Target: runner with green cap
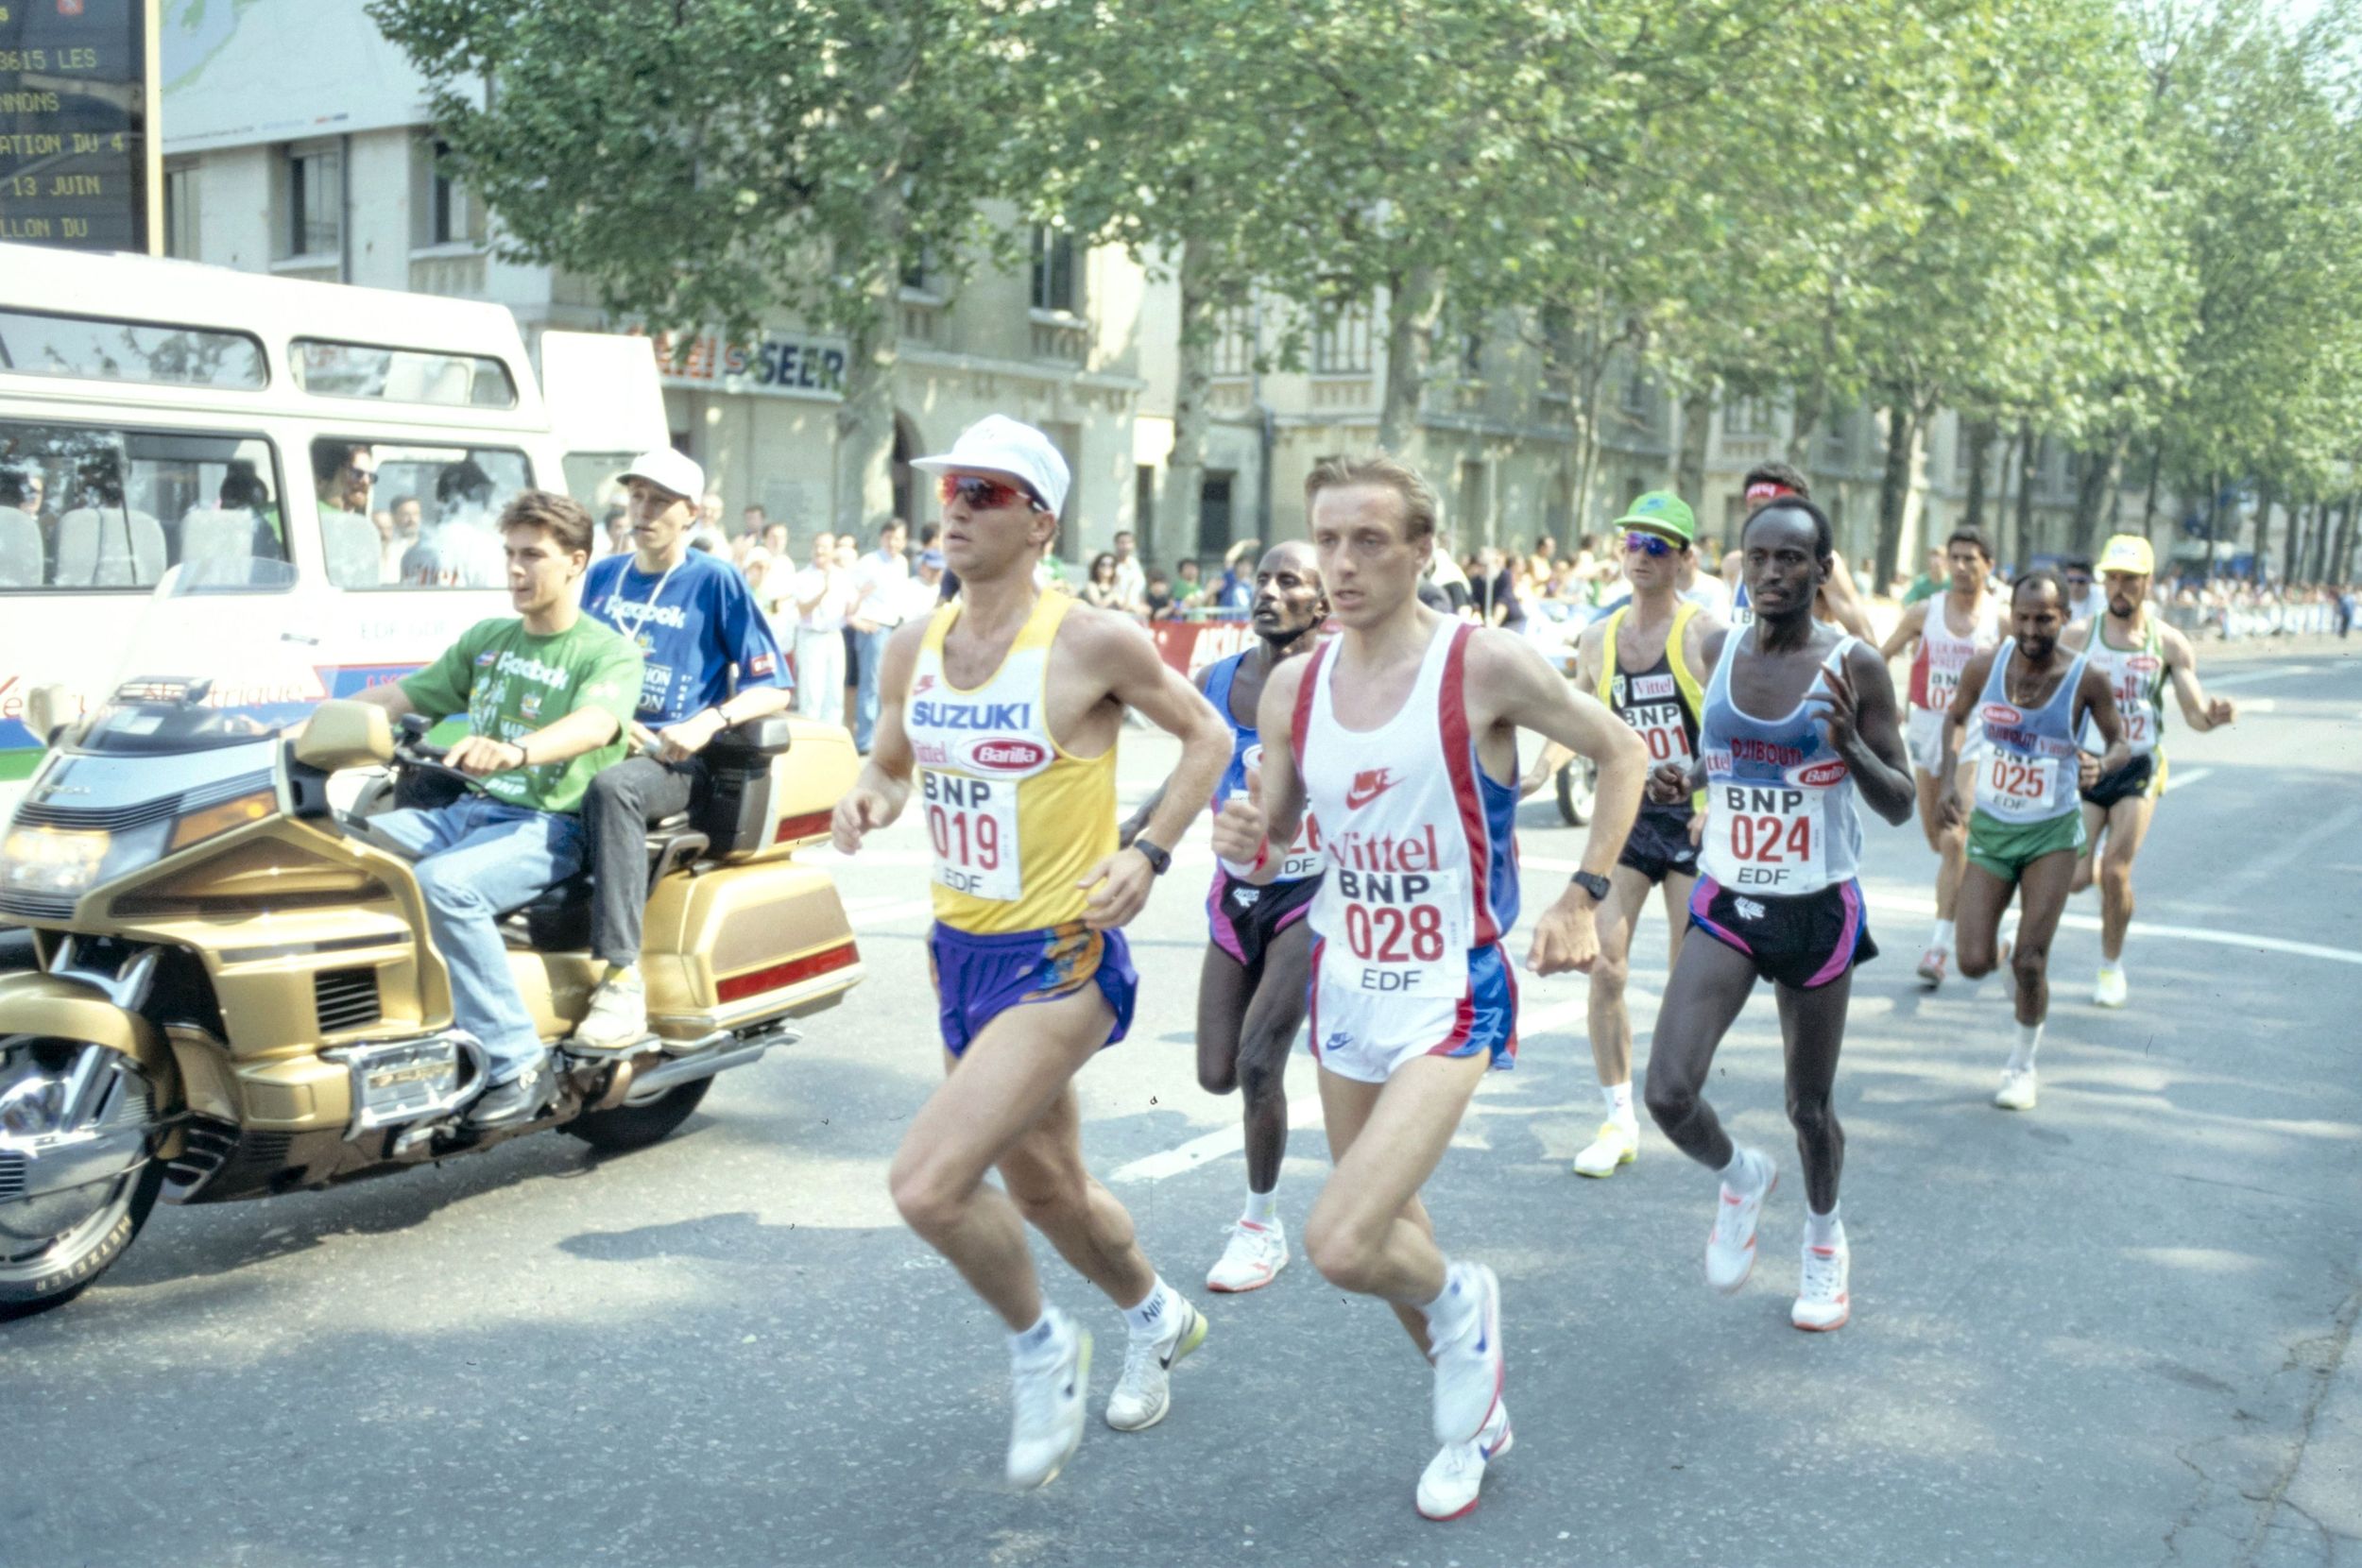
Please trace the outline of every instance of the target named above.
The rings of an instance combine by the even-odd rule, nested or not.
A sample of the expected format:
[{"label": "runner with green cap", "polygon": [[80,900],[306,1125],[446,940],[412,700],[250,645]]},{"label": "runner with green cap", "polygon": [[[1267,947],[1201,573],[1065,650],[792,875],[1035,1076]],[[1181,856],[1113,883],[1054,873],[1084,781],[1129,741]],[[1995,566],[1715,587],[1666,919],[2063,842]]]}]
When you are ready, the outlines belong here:
[{"label": "runner with green cap", "polygon": [[[2080,792],[2087,841],[2072,886],[2079,894],[2097,879],[2102,889],[2102,961],[2093,998],[2097,1006],[2120,1009],[2128,999],[2128,984],[2120,959],[2133,909],[2131,873],[2167,775],[2162,740],[2164,687],[2170,680],[2182,713],[2193,731],[2200,733],[2235,723],[2236,706],[2228,699],[2207,699],[2199,682],[2193,647],[2186,636],[2150,614],[2148,603],[2155,558],[2149,542],[2138,535],[2119,534],[2108,539],[2097,563],[2106,603],[2105,612],[2071,625],[2062,636],[2061,646],[2071,653],[2089,649],[2091,664],[2105,673],[2114,690],[2131,760],[2102,775]],[[2094,737],[2087,728],[2081,743],[2090,751]]]},{"label": "runner with green cap", "polygon": [[[1579,642],[1575,685],[1609,707],[1647,742],[1652,766],[1675,761],[1687,768],[1695,759],[1707,664],[1703,661],[1706,639],[1721,622],[1680,596],[1680,581],[1694,554],[1695,520],[1690,507],[1669,490],[1639,495],[1617,521],[1632,600],[1585,629]],[[1669,929],[1669,973],[1688,924],[1688,900],[1699,872],[1694,797],[1669,805],[1644,804],[1609,878],[1610,888],[1598,912],[1600,953],[1590,976],[1589,1036],[1606,1114],[1594,1140],[1574,1157],[1573,1170],[1583,1176],[1607,1177],[1636,1156],[1638,1131],[1631,1083],[1633,1035],[1624,995],[1631,938],[1652,888],[1662,887]],[[1525,777],[1523,793],[1533,793],[1573,755],[1550,743]]]}]

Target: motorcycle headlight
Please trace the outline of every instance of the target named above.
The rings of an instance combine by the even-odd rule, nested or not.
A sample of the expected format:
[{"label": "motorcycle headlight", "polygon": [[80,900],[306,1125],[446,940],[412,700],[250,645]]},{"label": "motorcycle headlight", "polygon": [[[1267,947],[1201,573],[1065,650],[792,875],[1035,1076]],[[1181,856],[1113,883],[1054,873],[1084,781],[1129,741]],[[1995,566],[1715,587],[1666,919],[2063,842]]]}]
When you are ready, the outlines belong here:
[{"label": "motorcycle headlight", "polygon": [[77,895],[94,885],[112,845],[113,834],[103,830],[70,830],[43,826],[13,829],[0,844],[0,889],[41,895]]}]

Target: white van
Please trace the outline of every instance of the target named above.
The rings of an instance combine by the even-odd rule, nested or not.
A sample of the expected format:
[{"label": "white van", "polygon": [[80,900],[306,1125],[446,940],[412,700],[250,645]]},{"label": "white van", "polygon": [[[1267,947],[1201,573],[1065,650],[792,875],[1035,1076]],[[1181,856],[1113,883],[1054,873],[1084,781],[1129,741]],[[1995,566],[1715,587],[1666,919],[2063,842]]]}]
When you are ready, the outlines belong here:
[{"label": "white van", "polygon": [[509,497],[526,487],[567,490],[597,510],[628,458],[668,439],[656,366],[644,339],[548,331],[537,378],[513,315],[499,304],[297,281],[141,256],[80,254],[0,244],[0,820],[39,761],[42,742],[25,724],[26,697],[35,687],[59,682],[85,701],[102,697],[158,577],[180,560],[261,554],[293,563],[295,588],[224,606],[225,613],[295,620],[321,629],[322,695],[337,695],[418,668],[476,620],[507,612],[501,546],[490,523]]}]

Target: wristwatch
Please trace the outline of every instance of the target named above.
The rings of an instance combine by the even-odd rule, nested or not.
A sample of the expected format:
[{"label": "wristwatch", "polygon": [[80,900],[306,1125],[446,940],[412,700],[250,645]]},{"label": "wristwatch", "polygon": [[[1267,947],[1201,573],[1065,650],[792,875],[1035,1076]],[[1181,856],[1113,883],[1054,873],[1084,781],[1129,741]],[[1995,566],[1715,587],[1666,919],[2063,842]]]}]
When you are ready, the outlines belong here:
[{"label": "wristwatch", "polygon": [[1168,871],[1172,861],[1170,852],[1146,838],[1136,836],[1129,846],[1138,852],[1148,861],[1155,875],[1160,877]]},{"label": "wristwatch", "polygon": [[1582,888],[1593,897],[1595,904],[1604,904],[1613,887],[1608,878],[1579,870],[1570,877],[1571,883]]}]

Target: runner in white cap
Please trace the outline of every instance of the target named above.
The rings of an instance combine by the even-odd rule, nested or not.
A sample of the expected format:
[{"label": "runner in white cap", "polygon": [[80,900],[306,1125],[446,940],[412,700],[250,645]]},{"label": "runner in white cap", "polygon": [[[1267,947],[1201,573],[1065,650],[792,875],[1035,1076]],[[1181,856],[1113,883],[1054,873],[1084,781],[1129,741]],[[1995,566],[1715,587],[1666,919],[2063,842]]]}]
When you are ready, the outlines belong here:
[{"label": "runner in white cap", "polygon": [[1906,647],[1917,643],[1909,673],[1906,738],[1913,768],[1919,818],[1928,846],[1939,856],[1934,929],[1917,967],[1918,979],[1931,990],[1941,985],[1952,949],[1958,895],[1966,861],[1966,825],[1947,821],[1939,802],[1947,787],[1965,792],[1982,753],[1982,731],[1973,728],[1963,737],[1955,777],[1941,773],[1953,695],[1971,658],[1999,644],[2003,605],[1985,588],[1994,565],[1991,545],[1979,529],[1965,526],[1954,530],[1945,544],[1949,591],[1907,606],[1879,653],[1890,661]]},{"label": "runner in white cap", "polygon": [[[1081,1441],[1089,1364],[1089,1333],[1045,1300],[1023,1232],[1028,1221],[1125,1314],[1131,1343],[1104,1419],[1121,1431],[1150,1427],[1169,1411],[1171,1368],[1205,1339],[1206,1320],[1147,1263],[1123,1206],[1085,1169],[1071,1078],[1103,1048],[1125,1037],[1138,985],[1121,929],[1140,911],[1178,836],[1205,807],[1231,753],[1230,728],[1128,617],[1036,588],[1033,569],[1054,540],[1069,477],[1065,461],[1040,430],[995,416],[966,431],[950,453],[913,464],[942,478],[945,557],[963,578],[962,598],[898,629],[886,646],[875,747],[856,784],[835,809],[836,846],[850,854],[919,793],[933,846],[935,920],[929,942],[948,1076],[913,1119],[888,1178],[900,1214],[1002,1318],[1009,1330],[1016,1407],[1006,1474],[1019,1487],[1051,1480]],[[1183,741],[1182,756],[1145,830],[1119,849],[1115,789],[1116,742],[1128,707]]]},{"label": "runner in white cap", "polygon": [[2131,756],[2129,763],[2099,777],[2081,792],[2087,842],[2077,868],[2073,891],[2081,892],[2097,877],[2102,892],[2102,961],[2094,993],[2095,1005],[2120,1009],[2129,996],[2121,957],[2133,909],[2131,871],[2166,780],[2166,760],[2162,741],[2164,686],[2170,680],[2184,720],[2196,733],[2235,723],[2235,703],[2205,695],[2198,680],[2194,649],[2185,635],[2151,615],[2148,601],[2154,565],[2153,549],[2144,537],[2119,534],[2108,539],[2098,562],[2106,602],[2105,613],[2073,625],[2061,638],[2068,651],[2086,651],[2111,682]]},{"label": "runner in white cap", "polygon": [[1437,501],[1415,470],[1382,454],[1316,463],[1305,485],[1310,532],[1341,635],[1308,658],[1284,662],[1269,675],[1258,716],[1265,758],[1258,783],[1231,797],[1216,821],[1216,853],[1272,880],[1309,810],[1318,824],[1326,871],[1310,917],[1314,937],[1311,1033],[1334,1169],[1305,1222],[1306,1255],[1334,1287],[1386,1301],[1433,1366],[1433,1434],[1442,1446],[1415,1491],[1422,1515],[1446,1520],[1474,1508],[1486,1465],[1510,1446],[1498,1284],[1490,1268],[1444,1254],[1417,1195],[1449,1145],[1486,1069],[1514,1064],[1516,988],[1505,940],[1517,916],[1515,730],[1526,727],[1599,761],[1599,801],[1577,880],[1539,919],[1530,962],[1540,974],[1590,967],[1599,950],[1594,914],[1639,801],[1648,753],[1638,736],[1588,695],[1577,693],[1522,637],[1467,625],[1422,605],[1415,591],[1436,525]]}]

